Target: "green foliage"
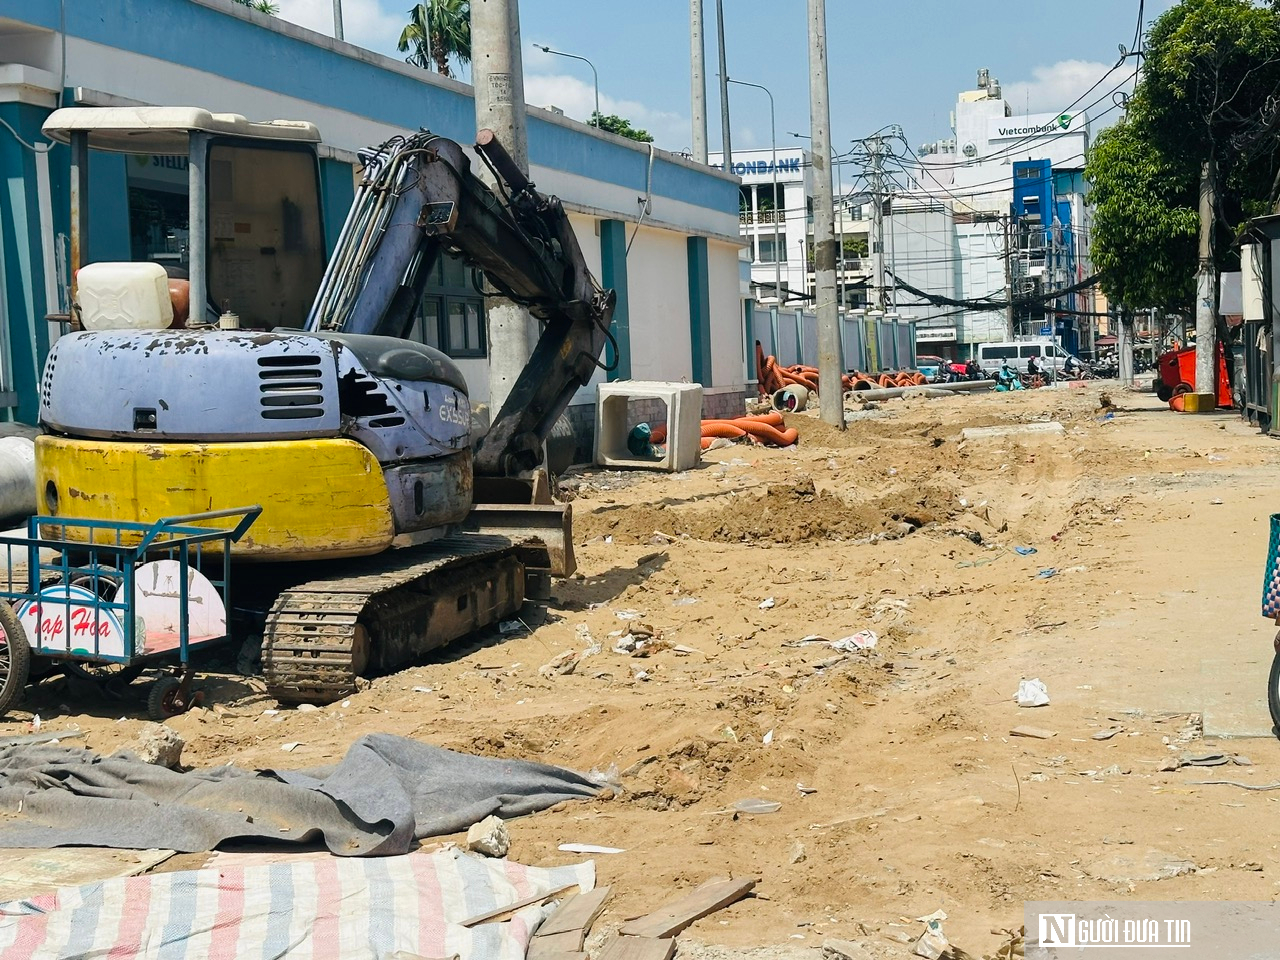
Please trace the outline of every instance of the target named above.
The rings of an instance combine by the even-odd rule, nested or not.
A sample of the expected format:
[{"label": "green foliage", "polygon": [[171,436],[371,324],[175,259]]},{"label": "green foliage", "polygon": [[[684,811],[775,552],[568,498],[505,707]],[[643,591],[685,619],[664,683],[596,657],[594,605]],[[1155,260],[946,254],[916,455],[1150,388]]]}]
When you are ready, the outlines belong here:
[{"label": "green foliage", "polygon": [[1093,144],[1086,173],[1092,185],[1090,200],[1094,207],[1091,253],[1095,268],[1102,273],[1102,286],[1111,302],[1137,308],[1157,307],[1173,311],[1187,309],[1193,301],[1199,217],[1197,212],[1198,176],[1178,167],[1163,156],[1131,121],[1122,121],[1102,133]]},{"label": "green foliage", "polygon": [[1184,0],[1155,21],[1148,36],[1141,83],[1136,93],[1135,105],[1151,138],[1170,156],[1198,164],[1212,154],[1228,166],[1234,159],[1233,153],[1255,146],[1253,140],[1266,134],[1262,124],[1280,81],[1280,17],[1274,9],[1258,7],[1247,0]]},{"label": "green foliage", "polygon": [[868,238],[859,236],[845,236],[843,244],[843,251],[845,258],[865,258],[869,255],[868,248]]},{"label": "green foliage", "polygon": [[471,52],[470,0],[429,0],[415,5],[408,13],[410,20],[401,33],[397,46],[400,52],[412,51],[405,61],[427,70],[434,66],[442,76],[452,76],[449,59],[454,58],[460,63],[470,63]]},{"label": "green foliage", "polygon": [[1274,207],[1280,186],[1280,0],[1263,7],[1246,0],[1183,0],[1155,21],[1147,36],[1141,79],[1129,104],[1126,119],[1096,138],[1085,168],[1096,210],[1092,239],[1093,259],[1109,299],[1135,309],[1189,310],[1193,302],[1199,223],[1198,205],[1201,164],[1213,157],[1218,170],[1214,258],[1219,269],[1233,267],[1237,254],[1232,245],[1234,233],[1247,219]]},{"label": "green foliage", "polygon": [[646,130],[633,128],[629,120],[615,115],[605,115],[593,112],[589,122],[593,124],[598,123],[600,129],[640,142],[653,142],[654,138]]},{"label": "green foliage", "polygon": [[279,5],[268,0],[234,0],[234,2],[270,16],[276,16],[279,12]]}]

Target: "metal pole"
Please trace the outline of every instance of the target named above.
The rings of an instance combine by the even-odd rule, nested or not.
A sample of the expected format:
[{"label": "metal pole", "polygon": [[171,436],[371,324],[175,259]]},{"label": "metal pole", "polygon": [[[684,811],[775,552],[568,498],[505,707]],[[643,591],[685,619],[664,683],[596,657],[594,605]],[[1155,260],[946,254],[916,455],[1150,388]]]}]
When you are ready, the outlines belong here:
[{"label": "metal pole", "polygon": [[690,0],[691,68],[692,124],[692,147],[693,159],[696,163],[707,164],[708,158],[707,137],[708,133],[706,112],[707,102],[705,78],[705,45],[703,33],[703,0]]},{"label": "metal pole", "polygon": [[585,63],[592,69],[595,106],[593,125],[599,129],[600,108],[598,74],[594,65],[589,59],[581,56],[553,49],[546,45],[534,44],[533,46],[549,54],[577,60]]},{"label": "metal pole", "polygon": [[839,319],[836,301],[835,265],[836,245],[833,220],[829,89],[827,73],[827,28],[825,0],[808,0],[809,26],[810,105],[814,171],[814,240],[819,363],[819,393],[821,419],[841,430],[845,427],[843,404],[842,375],[839,351]]},{"label": "metal pole", "polygon": [[595,105],[594,120],[594,124],[599,130],[601,117],[600,108],[598,74],[594,64],[585,58],[581,58],[586,61],[593,71],[594,101]]},{"label": "metal pole", "polygon": [[[472,68],[477,129],[491,129],[522,173],[528,173],[526,114],[523,86],[518,0],[471,0]],[[509,301],[495,298],[488,301],[487,309],[489,361],[489,404],[495,418],[530,358],[530,320],[527,310]],[[492,176],[486,165],[478,165],[479,174],[492,183]]]},{"label": "metal pole", "polygon": [[1012,240],[1013,228],[1011,215],[1004,216],[1005,250],[1005,273],[1007,298],[1005,323],[1007,340],[1015,340],[1015,335],[1013,275],[1013,245]]},{"label": "metal pole", "polygon": [[728,89],[727,59],[725,45],[723,6],[723,0],[716,0],[716,8],[718,43],[720,91],[723,160],[725,170],[732,173],[732,154]]},{"label": "metal pole", "polygon": [[769,98],[770,105],[771,127],[772,176],[774,244],[775,282],[775,296],[779,305],[783,302],[781,287],[781,267],[782,251],[780,247],[780,224],[781,211],[778,198],[778,172],[776,146],[776,129],[774,99],[770,91],[762,85],[733,79],[729,79],[727,82],[763,90]]},{"label": "metal pole", "polygon": [[342,8],[341,4],[343,0],[333,0],[334,30],[334,37],[338,40],[344,40],[344,35]]},{"label": "metal pole", "polygon": [[209,134],[193,132],[190,136],[188,165],[189,207],[188,269],[189,285],[189,318],[192,325],[206,322],[208,315],[207,259],[208,245],[208,209],[206,189],[206,173],[209,142]]},{"label": "metal pole", "polygon": [[892,224],[893,208],[893,194],[891,191],[888,198],[890,211],[889,232],[890,256],[890,297],[889,301],[894,311],[898,310],[897,291],[896,262],[896,232]]},{"label": "metal pole", "polygon": [[87,131],[74,131],[70,139],[71,164],[70,179],[70,268],[69,299],[70,329],[81,330],[78,308],[78,285],[77,274],[87,255],[88,223],[88,162],[89,156]]}]

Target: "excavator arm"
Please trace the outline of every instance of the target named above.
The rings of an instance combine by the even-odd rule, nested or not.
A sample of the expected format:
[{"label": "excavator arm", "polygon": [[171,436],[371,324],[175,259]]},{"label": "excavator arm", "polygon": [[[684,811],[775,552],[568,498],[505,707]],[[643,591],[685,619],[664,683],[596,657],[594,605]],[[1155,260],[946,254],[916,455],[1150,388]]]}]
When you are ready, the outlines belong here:
[{"label": "excavator arm", "polygon": [[413,324],[426,282],[442,251],[456,252],[478,269],[498,294],[526,306],[544,325],[530,361],[474,451],[474,468],[479,477],[524,477],[541,463],[543,443],[579,387],[585,385],[600,362],[615,304],[614,291],[601,289],[591,275],[560,201],[538,192],[488,130],[482,130],[475,149],[496,177],[498,195],[472,173],[469,159],[456,142],[426,132],[393,139],[360,155],[366,172],[308,317],[307,330],[406,337]]}]

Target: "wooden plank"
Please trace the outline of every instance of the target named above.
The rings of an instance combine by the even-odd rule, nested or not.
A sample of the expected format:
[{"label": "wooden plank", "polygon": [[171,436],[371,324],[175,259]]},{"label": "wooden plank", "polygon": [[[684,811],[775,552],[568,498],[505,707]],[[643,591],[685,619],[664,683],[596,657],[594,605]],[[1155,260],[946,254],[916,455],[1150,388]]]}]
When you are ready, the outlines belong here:
[{"label": "wooden plank", "polygon": [[744,880],[727,880],[703,885],[651,914],[626,924],[618,931],[620,935],[635,937],[666,938],[672,937],[699,919],[740,899],[753,889],[757,881],[753,878]]},{"label": "wooden plank", "polygon": [[578,883],[571,883],[542,894],[532,895],[495,909],[469,918],[461,922],[462,927],[470,927],[482,923],[497,920],[506,919],[508,914],[512,914],[525,907],[544,902],[568,891],[579,887]]},{"label": "wooden plank", "polygon": [[577,953],[582,952],[585,939],[585,931],[581,928],[547,936],[536,936],[531,940],[528,950],[526,960],[549,960],[567,953]]},{"label": "wooden plank", "polygon": [[554,913],[538,928],[536,936],[548,936],[575,930],[587,931],[603,910],[604,905],[611,892],[611,887],[604,886],[583,894],[566,899]]},{"label": "wooden plank", "polygon": [[634,936],[620,936],[608,944],[601,955],[599,960],[671,960],[675,953],[676,943],[673,938],[660,939]]},{"label": "wooden plank", "polygon": [[0,850],[0,901],[16,900],[50,892],[60,887],[76,886],[104,880],[141,874],[173,856],[173,850],[124,850],[82,847],[27,849],[17,848]]},{"label": "wooden plank", "polygon": [[1057,736],[1056,731],[1047,730],[1047,729],[1024,725],[1016,727],[1010,730],[1010,736],[1040,739],[1049,739]]}]

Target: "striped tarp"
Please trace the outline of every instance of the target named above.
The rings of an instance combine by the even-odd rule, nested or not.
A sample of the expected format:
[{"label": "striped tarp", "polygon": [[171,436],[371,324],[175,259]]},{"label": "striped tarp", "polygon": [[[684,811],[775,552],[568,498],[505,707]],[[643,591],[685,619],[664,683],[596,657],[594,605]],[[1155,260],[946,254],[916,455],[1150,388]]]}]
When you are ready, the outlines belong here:
[{"label": "striped tarp", "polygon": [[531,895],[578,883],[584,892],[594,885],[594,863],[544,869],[447,850],[385,858],[336,858],[156,874],[108,880],[0,906],[0,960],[127,960],[268,960],[389,960],[398,950],[423,957],[459,957],[463,960],[524,960],[529,939],[546,912],[546,907],[529,906],[507,921],[463,927],[460,922]]}]

